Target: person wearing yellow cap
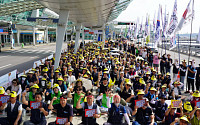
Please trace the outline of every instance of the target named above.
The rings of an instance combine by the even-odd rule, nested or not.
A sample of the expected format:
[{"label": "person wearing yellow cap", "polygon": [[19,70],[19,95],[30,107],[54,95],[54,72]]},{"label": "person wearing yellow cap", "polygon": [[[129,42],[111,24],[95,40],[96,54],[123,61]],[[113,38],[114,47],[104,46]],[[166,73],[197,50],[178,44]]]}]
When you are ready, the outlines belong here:
[{"label": "person wearing yellow cap", "polygon": [[167,73],[163,80],[162,81],[161,85],[162,83],[162,85],[167,84],[167,86],[169,89],[170,91],[171,89],[171,85],[170,87],[171,80],[170,73],[168,71]]},{"label": "person wearing yellow cap", "polygon": [[17,100],[17,93],[15,91],[11,91],[9,95],[10,95],[10,101],[7,103],[3,103],[3,104],[0,108],[0,110],[5,110],[3,109],[7,108],[7,117],[3,118],[2,116],[0,119],[0,125],[20,125],[20,124],[22,121],[22,104],[18,101]]},{"label": "person wearing yellow cap", "polygon": [[46,125],[47,123],[45,115],[46,117],[49,113],[48,112],[48,108],[47,104],[42,101],[42,96],[43,96],[42,92],[37,92],[35,95],[35,101],[27,101],[25,97],[26,96],[26,92],[22,93],[22,103],[30,108],[31,108],[31,113],[30,120],[26,121],[25,121],[23,125]]},{"label": "person wearing yellow cap", "polygon": [[131,104],[130,107],[133,111],[135,108],[135,100],[142,100],[144,98],[145,92],[142,90],[138,90],[137,95],[130,100]]},{"label": "person wearing yellow cap", "polygon": [[28,92],[26,96],[29,98],[29,101],[35,101],[35,94],[38,90],[39,92],[39,86],[36,84],[34,84],[34,85],[30,87],[30,91]]},{"label": "person wearing yellow cap", "polygon": [[143,90],[144,91],[145,90],[145,86],[146,84],[144,80],[142,79],[144,78],[140,78],[139,81],[139,83],[134,85],[134,91],[136,94],[139,90]]},{"label": "person wearing yellow cap", "polygon": [[181,98],[182,93],[181,95],[181,89],[183,85],[184,84],[177,81],[175,81],[172,87],[171,91],[171,95],[174,99],[178,99]]},{"label": "person wearing yellow cap", "polygon": [[67,91],[67,87],[64,83],[63,77],[62,79],[60,76],[57,80],[59,86],[61,90],[61,92]]},{"label": "person wearing yellow cap", "polygon": [[39,86],[41,91],[44,92],[46,90],[47,86],[47,82],[48,82],[46,78],[44,77],[40,79],[39,82]]},{"label": "person wearing yellow cap", "polygon": [[70,85],[76,81],[76,79],[74,75],[72,73],[72,69],[69,69],[68,72],[68,81]]},{"label": "person wearing yellow cap", "polygon": [[[171,105],[169,106],[167,111],[165,113],[165,124],[169,125],[175,121],[175,117],[176,118],[180,116],[183,116],[183,110],[182,103],[180,103],[178,107],[172,107],[174,106]],[[180,110],[180,113],[176,112],[175,112],[177,108],[181,109]]]},{"label": "person wearing yellow cap", "polygon": [[[125,100],[125,101],[129,103],[132,98],[134,97],[134,93],[132,88],[132,84],[130,80],[128,79],[125,80],[125,81],[121,82],[120,89],[121,90],[120,94],[121,98]],[[124,87],[124,82],[125,82],[125,86]]]},{"label": "person wearing yellow cap", "polygon": [[[194,124],[190,124],[190,122],[187,117],[188,116],[183,116],[179,118],[175,118],[174,122],[173,122],[169,125],[192,125]],[[196,124],[195,123],[195,125],[196,125]]]},{"label": "person wearing yellow cap", "polygon": [[[149,99],[148,100],[151,102],[149,103],[151,107],[152,106],[153,108],[154,104],[153,102],[152,104],[152,101],[154,101],[158,100],[158,96],[156,92],[158,91],[153,87],[150,88],[150,90],[148,86],[145,91],[145,93],[147,93],[143,96]],[[149,91],[146,91],[147,90],[149,89]]]},{"label": "person wearing yellow cap", "polygon": [[196,125],[200,124],[200,108],[196,106],[195,106],[193,111],[190,113],[190,117],[191,121],[190,120],[191,125]]},{"label": "person wearing yellow cap", "polygon": [[99,84],[100,72],[97,71],[97,67],[95,66],[94,65],[92,75],[94,83],[94,86],[99,86]]},{"label": "person wearing yellow cap", "polygon": [[143,77],[144,81],[147,83],[151,82],[150,81],[150,74],[151,74],[148,70]]},{"label": "person wearing yellow cap", "polygon": [[12,82],[11,86],[8,86],[6,90],[7,95],[8,94],[12,91],[15,91],[17,93],[17,97],[19,95],[18,99],[21,98],[21,94],[22,90],[21,85],[19,84],[17,79],[13,79]]},{"label": "person wearing yellow cap", "polygon": [[54,100],[53,105],[55,104],[59,104],[60,100],[61,92],[61,90],[58,84],[56,83],[55,82],[52,88],[53,90],[51,93],[47,92],[46,91],[45,97],[45,101],[51,100],[55,97],[58,99]]},{"label": "person wearing yellow cap", "polygon": [[83,93],[85,94],[86,93],[86,89],[83,85],[83,81],[80,79],[79,78],[76,82],[76,83],[74,87],[73,91],[76,92],[77,88],[82,88]]},{"label": "person wearing yellow cap", "polygon": [[159,89],[158,94],[158,96],[159,98],[164,95],[164,97],[165,95],[168,100],[169,95],[167,89],[167,85],[165,84],[161,86],[161,89]]},{"label": "person wearing yellow cap", "polygon": [[193,109],[191,103],[188,101],[186,101],[183,106],[183,112],[186,117],[187,115],[188,120],[190,120],[190,114]]}]

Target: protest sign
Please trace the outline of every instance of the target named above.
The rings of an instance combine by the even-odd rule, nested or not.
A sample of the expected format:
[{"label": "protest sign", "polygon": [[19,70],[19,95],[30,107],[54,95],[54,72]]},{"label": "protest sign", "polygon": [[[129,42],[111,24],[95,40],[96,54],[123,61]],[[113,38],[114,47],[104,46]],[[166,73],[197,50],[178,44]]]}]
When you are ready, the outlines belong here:
[{"label": "protest sign", "polygon": [[3,103],[7,103],[10,98],[10,96],[6,95],[0,95],[0,105],[1,107]]},{"label": "protest sign", "polygon": [[135,100],[135,105],[139,107],[137,108],[143,107],[144,103],[145,105],[145,100],[143,99],[141,100]]},{"label": "protest sign", "polygon": [[33,109],[39,109],[42,105],[42,103],[41,102],[31,101],[30,102],[30,108]]},{"label": "protest sign", "polygon": [[196,107],[197,105],[197,108],[200,108],[200,101],[196,101],[195,104]]},{"label": "protest sign", "polygon": [[68,122],[68,119],[66,118],[56,117],[56,124],[63,125]]},{"label": "protest sign", "polygon": [[96,114],[96,109],[85,109],[85,117],[93,117],[94,114]]},{"label": "protest sign", "polygon": [[182,102],[181,100],[171,100],[171,106],[175,108],[178,108],[179,106]]}]

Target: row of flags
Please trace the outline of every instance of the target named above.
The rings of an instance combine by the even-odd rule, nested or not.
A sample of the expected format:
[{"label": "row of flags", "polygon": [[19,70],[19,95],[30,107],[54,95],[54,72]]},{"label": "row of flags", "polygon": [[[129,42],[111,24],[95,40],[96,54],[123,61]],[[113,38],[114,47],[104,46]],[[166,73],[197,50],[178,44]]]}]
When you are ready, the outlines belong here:
[{"label": "row of flags", "polygon": [[[190,0],[184,12],[180,21],[178,23],[177,10],[177,0],[175,0],[173,9],[172,14],[170,18],[170,20],[168,23],[169,14],[167,14],[166,10],[166,6],[165,9],[164,17],[163,19],[162,11],[162,7],[163,6],[159,5],[158,15],[156,20],[156,14],[155,12],[152,26],[152,28],[150,32],[150,26],[151,28],[149,17],[149,16],[147,13],[145,24],[145,29],[143,33],[143,24],[142,20],[140,25],[139,23],[139,19],[137,19],[136,24],[131,25],[131,22],[128,29],[126,27],[124,36],[128,38],[132,38],[137,39],[137,36],[139,33],[144,35],[146,39],[146,43],[150,42],[150,33],[151,31],[153,32],[154,36],[154,46],[157,47],[157,44],[161,44],[162,40],[166,38],[166,37],[170,37],[171,38],[170,45],[170,49],[174,49],[172,48],[176,47],[176,34],[187,24],[191,21],[194,16],[194,10],[193,5],[194,7],[192,0]],[[197,40],[198,41],[200,42],[200,28]],[[120,35],[122,35],[123,30],[121,28],[121,32]],[[161,22],[162,20],[162,24]]]}]

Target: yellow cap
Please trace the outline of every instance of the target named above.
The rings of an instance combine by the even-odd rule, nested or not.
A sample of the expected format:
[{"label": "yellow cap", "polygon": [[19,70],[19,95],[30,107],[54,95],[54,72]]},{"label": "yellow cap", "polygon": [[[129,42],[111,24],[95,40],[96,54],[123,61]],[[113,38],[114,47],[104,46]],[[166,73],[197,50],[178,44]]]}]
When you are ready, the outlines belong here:
[{"label": "yellow cap", "polygon": [[174,84],[180,85],[180,82],[174,82]]},{"label": "yellow cap", "polygon": [[187,117],[187,115],[186,117],[185,115],[181,117],[180,120],[183,120],[189,123],[189,121]]},{"label": "yellow cap", "polygon": [[169,75],[170,77],[170,73],[168,72],[167,72],[166,76]]},{"label": "yellow cap", "polygon": [[124,84],[131,85],[132,87],[132,83],[129,81]]},{"label": "yellow cap", "polygon": [[105,67],[104,71],[108,71],[107,67],[106,69]]},{"label": "yellow cap", "polygon": [[157,76],[158,75],[162,75],[161,72],[158,72]]},{"label": "yellow cap", "polygon": [[59,85],[55,83],[53,87],[53,89],[56,88],[60,87],[59,86]]},{"label": "yellow cap", "polygon": [[46,67],[41,71],[46,72],[48,72],[48,68]]},{"label": "yellow cap", "polygon": [[35,74],[31,71],[29,72],[27,73],[29,74]]},{"label": "yellow cap", "polygon": [[36,69],[34,68],[32,68],[31,71],[36,71]]},{"label": "yellow cap", "polygon": [[153,87],[152,88],[151,86],[150,91],[158,91]]},{"label": "yellow cap", "polygon": [[200,97],[200,94],[198,90],[197,90],[191,95],[194,97]]},{"label": "yellow cap", "polygon": [[135,75],[135,78],[139,78],[140,76],[139,75]]},{"label": "yellow cap", "polygon": [[51,87],[51,83],[50,80],[47,84],[47,87]]},{"label": "yellow cap", "polygon": [[89,76],[86,74],[84,74],[83,78],[87,78]]},{"label": "yellow cap", "polygon": [[59,73],[59,70],[55,70],[55,73]]},{"label": "yellow cap", "polygon": [[82,80],[80,79],[78,79],[77,82],[81,81],[82,83]]},{"label": "yellow cap", "polygon": [[156,69],[153,69],[153,72],[157,72]]},{"label": "yellow cap", "polygon": [[42,78],[41,80],[46,81],[46,78]]},{"label": "yellow cap", "polygon": [[146,65],[148,65],[148,62],[145,62]]},{"label": "yellow cap", "polygon": [[192,107],[190,102],[188,101],[187,100],[184,104],[184,109],[188,111],[192,111]]},{"label": "yellow cap", "polygon": [[162,85],[161,89],[162,88],[167,88],[167,86],[166,85]]},{"label": "yellow cap", "polygon": [[152,82],[153,81],[157,80],[155,76],[153,75],[151,78]]},{"label": "yellow cap", "polygon": [[94,65],[93,69],[97,69],[96,65],[95,67]]},{"label": "yellow cap", "polygon": [[21,77],[27,77],[27,75],[23,74],[25,75],[21,75]]},{"label": "yellow cap", "polygon": [[108,72],[106,71],[103,72],[104,74],[108,74]]},{"label": "yellow cap", "polygon": [[38,89],[40,87],[36,84],[35,84],[29,88],[34,88]]},{"label": "yellow cap", "polygon": [[17,93],[15,91],[11,91],[9,95],[11,96],[9,97],[17,97]]},{"label": "yellow cap", "polygon": [[147,70],[146,75],[150,75],[150,72],[148,71]]},{"label": "yellow cap", "polygon": [[64,77],[68,77],[67,73],[65,76],[64,74]]},{"label": "yellow cap", "polygon": [[0,87],[0,94],[4,94],[5,92],[4,88],[1,86]]},{"label": "yellow cap", "polygon": [[143,90],[139,90],[137,94],[138,95],[144,95],[145,94]]},{"label": "yellow cap", "polygon": [[72,69],[69,69],[68,72],[72,72]]},{"label": "yellow cap", "polygon": [[60,81],[64,81],[63,78],[59,78],[56,80]]}]

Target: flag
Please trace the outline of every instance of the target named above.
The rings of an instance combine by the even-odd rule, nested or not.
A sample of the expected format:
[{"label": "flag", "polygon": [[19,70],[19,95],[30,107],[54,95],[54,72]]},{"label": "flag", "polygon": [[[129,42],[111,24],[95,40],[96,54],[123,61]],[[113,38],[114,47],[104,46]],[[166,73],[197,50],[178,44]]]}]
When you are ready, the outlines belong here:
[{"label": "flag", "polygon": [[197,40],[200,44],[200,27],[199,29],[199,33],[197,39]]},{"label": "flag", "polygon": [[147,32],[146,43],[147,45],[150,41],[150,31],[149,27],[150,29],[149,22],[149,17],[148,15],[148,20],[146,26],[147,24]]},{"label": "flag", "polygon": [[163,38],[167,37],[166,36],[166,32],[168,23],[168,16],[166,14],[166,6],[165,8],[165,12],[163,26]]},{"label": "flag", "polygon": [[171,37],[170,43],[169,47],[170,45],[169,50],[171,50],[176,47],[176,35],[174,34],[175,35]]},{"label": "flag", "polygon": [[185,25],[190,22],[194,14],[193,9],[192,7],[192,11],[190,5],[191,1],[192,0],[190,0],[185,11],[184,12],[180,21],[176,30],[176,32],[181,30],[183,26],[184,25]]},{"label": "flag", "polygon": [[167,32],[167,35],[170,36],[174,35],[175,30],[178,24],[177,11],[177,0],[175,0],[173,11],[173,13],[172,13],[169,25]]},{"label": "flag", "polygon": [[155,42],[154,47],[158,48],[157,47],[157,45],[160,39],[160,28],[161,30],[160,23],[160,17],[161,13],[160,15],[161,10],[160,12],[161,9],[159,4],[158,16],[157,19],[156,29],[155,38]]},{"label": "flag", "polygon": [[134,22],[131,28],[131,33],[130,37],[133,38],[134,26]]},{"label": "flag", "polygon": [[137,22],[135,26],[134,35],[134,39],[137,39],[138,31],[138,27],[139,19],[137,17]]},{"label": "flag", "polygon": [[140,34],[143,34],[142,27],[143,29],[143,16],[142,19],[140,26],[140,29],[139,30]]},{"label": "flag", "polygon": [[128,38],[129,38],[131,33],[130,34],[131,30],[130,27],[131,29],[131,24],[130,22],[129,27],[127,37]]},{"label": "flag", "polygon": [[155,33],[156,29],[156,12],[154,13],[153,26],[153,35]]},{"label": "flag", "polygon": [[122,35],[123,30],[121,26],[120,35],[121,37]]},{"label": "flag", "polygon": [[126,38],[127,36],[127,25],[126,25],[124,37]]}]

